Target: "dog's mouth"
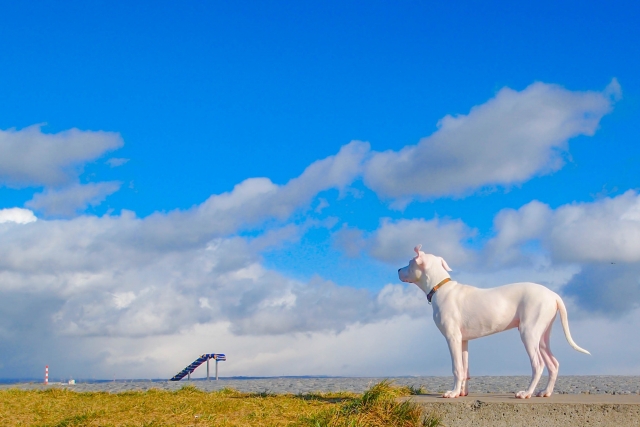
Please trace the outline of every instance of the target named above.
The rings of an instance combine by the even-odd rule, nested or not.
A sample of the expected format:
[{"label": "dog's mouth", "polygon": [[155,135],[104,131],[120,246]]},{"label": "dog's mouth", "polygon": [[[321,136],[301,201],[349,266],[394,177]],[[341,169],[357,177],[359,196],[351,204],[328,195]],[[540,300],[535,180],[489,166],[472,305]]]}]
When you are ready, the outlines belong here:
[{"label": "dog's mouth", "polygon": [[407,271],[406,272],[406,268],[407,267],[398,269],[398,276],[400,280],[400,281],[408,283],[412,283],[411,282],[409,279],[409,275]]},{"label": "dog's mouth", "polygon": [[404,282],[406,281],[402,270],[404,270],[401,268],[399,269],[398,270],[398,276],[400,281]]}]

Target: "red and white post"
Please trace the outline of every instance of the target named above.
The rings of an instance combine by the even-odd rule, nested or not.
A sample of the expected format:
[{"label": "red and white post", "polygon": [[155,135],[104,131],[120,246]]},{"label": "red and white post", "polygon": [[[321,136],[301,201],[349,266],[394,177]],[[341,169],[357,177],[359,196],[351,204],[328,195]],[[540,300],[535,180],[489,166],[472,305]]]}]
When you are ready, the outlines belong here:
[{"label": "red and white post", "polygon": [[47,385],[48,385],[49,371],[48,365],[46,366],[45,367],[45,375],[44,384]]}]

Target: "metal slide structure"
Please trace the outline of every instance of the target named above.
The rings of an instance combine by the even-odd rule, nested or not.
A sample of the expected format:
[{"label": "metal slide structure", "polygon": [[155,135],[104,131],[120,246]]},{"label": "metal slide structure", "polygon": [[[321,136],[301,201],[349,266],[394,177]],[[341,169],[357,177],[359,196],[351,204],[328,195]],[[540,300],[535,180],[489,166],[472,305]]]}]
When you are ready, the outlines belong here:
[{"label": "metal slide structure", "polygon": [[226,361],[226,356],[223,354],[202,354],[201,356],[177,374],[169,380],[172,381],[178,381],[182,379],[187,375],[189,380],[191,375],[202,363],[207,362],[207,380],[209,380],[209,360],[213,359],[216,363],[216,380],[218,380],[218,361]]}]

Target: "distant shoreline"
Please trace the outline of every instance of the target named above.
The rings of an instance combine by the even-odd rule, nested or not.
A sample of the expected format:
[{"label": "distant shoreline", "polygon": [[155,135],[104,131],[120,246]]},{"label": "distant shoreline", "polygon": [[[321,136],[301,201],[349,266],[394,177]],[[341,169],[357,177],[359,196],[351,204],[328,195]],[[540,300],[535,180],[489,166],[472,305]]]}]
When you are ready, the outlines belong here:
[{"label": "distant shoreline", "polygon": [[[129,391],[157,389],[164,390],[177,390],[189,384],[205,391],[215,391],[228,387],[242,392],[271,393],[282,394],[286,393],[297,394],[320,392],[337,392],[341,391],[361,393],[374,383],[387,379],[399,385],[422,387],[429,392],[438,393],[449,389],[452,384],[452,376],[388,377],[349,377],[307,376],[282,376],[278,377],[221,377],[219,381],[200,378],[173,382],[165,379],[111,380],[87,380],[77,379],[75,385],[68,385],[56,379],[50,379],[51,383],[59,382],[45,386],[42,381],[30,380],[10,383],[4,382],[0,384],[0,390],[11,389],[46,389],[52,387],[60,387],[81,392],[98,391],[115,393]],[[586,376],[560,376],[556,384],[555,392],[559,394],[640,394],[640,376],[592,375]],[[470,392],[475,393],[512,393],[527,388],[530,376],[478,376],[470,379]],[[539,390],[547,384],[544,377],[538,386]]]},{"label": "distant shoreline", "polygon": [[[403,376],[341,376],[319,375],[312,375],[290,376],[285,375],[281,376],[220,376],[218,380],[260,380],[283,379],[363,379],[378,378],[401,379],[424,378],[453,378],[450,376],[413,376],[409,375]],[[151,379],[141,378],[92,379],[79,378],[75,379],[76,383],[95,383],[122,382],[126,383],[137,382],[165,382],[170,380],[167,378],[155,378]],[[0,385],[8,384],[37,383],[43,382],[42,378],[20,378],[16,379],[10,378],[0,378]],[[568,375],[564,377],[576,378],[587,377],[612,377],[637,378],[640,382],[640,375],[611,375],[604,374],[600,375]],[[473,378],[519,378],[524,377],[521,375],[506,375],[502,376],[478,375]],[[67,382],[69,378],[49,378],[51,383]],[[191,378],[191,381],[207,381],[206,377]],[[186,376],[181,382],[187,382]],[[541,382],[546,378],[543,376]]]},{"label": "distant shoreline", "polygon": [[[243,376],[219,377],[220,380],[257,380],[261,379],[298,378],[369,378],[367,377],[350,377],[338,376],[316,375],[311,375],[307,376]],[[168,378],[162,378],[146,379],[142,378],[122,379],[92,379],[80,378],[74,380],[78,383],[93,383],[116,382],[161,382],[168,381]],[[0,384],[39,383],[44,381],[40,378],[35,378],[1,379],[0,377]],[[68,378],[63,379],[57,378],[50,378],[50,383],[61,382],[67,382]],[[199,378],[192,378],[192,381],[206,380],[206,378],[197,377]],[[396,378],[411,378],[411,376],[407,376],[405,377],[393,377]]]}]

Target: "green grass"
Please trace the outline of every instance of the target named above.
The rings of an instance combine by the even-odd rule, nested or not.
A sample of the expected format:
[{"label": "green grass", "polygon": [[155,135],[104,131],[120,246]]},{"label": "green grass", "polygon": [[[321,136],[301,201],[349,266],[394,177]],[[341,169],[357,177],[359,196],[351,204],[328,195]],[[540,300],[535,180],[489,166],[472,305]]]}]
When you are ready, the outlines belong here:
[{"label": "green grass", "polygon": [[103,392],[76,392],[58,388],[52,388],[45,391],[8,389],[0,392],[0,426],[30,426],[53,427],[96,426],[286,426],[303,427],[376,426],[437,427],[441,422],[434,416],[423,418],[419,407],[410,402],[399,402],[398,397],[421,393],[425,390],[409,387],[398,387],[387,381],[374,385],[362,395],[350,393],[322,393],[301,395],[264,393],[243,393],[228,388],[215,392],[204,392],[192,386],[187,386],[175,392],[154,390],[139,392],[107,393]]}]

